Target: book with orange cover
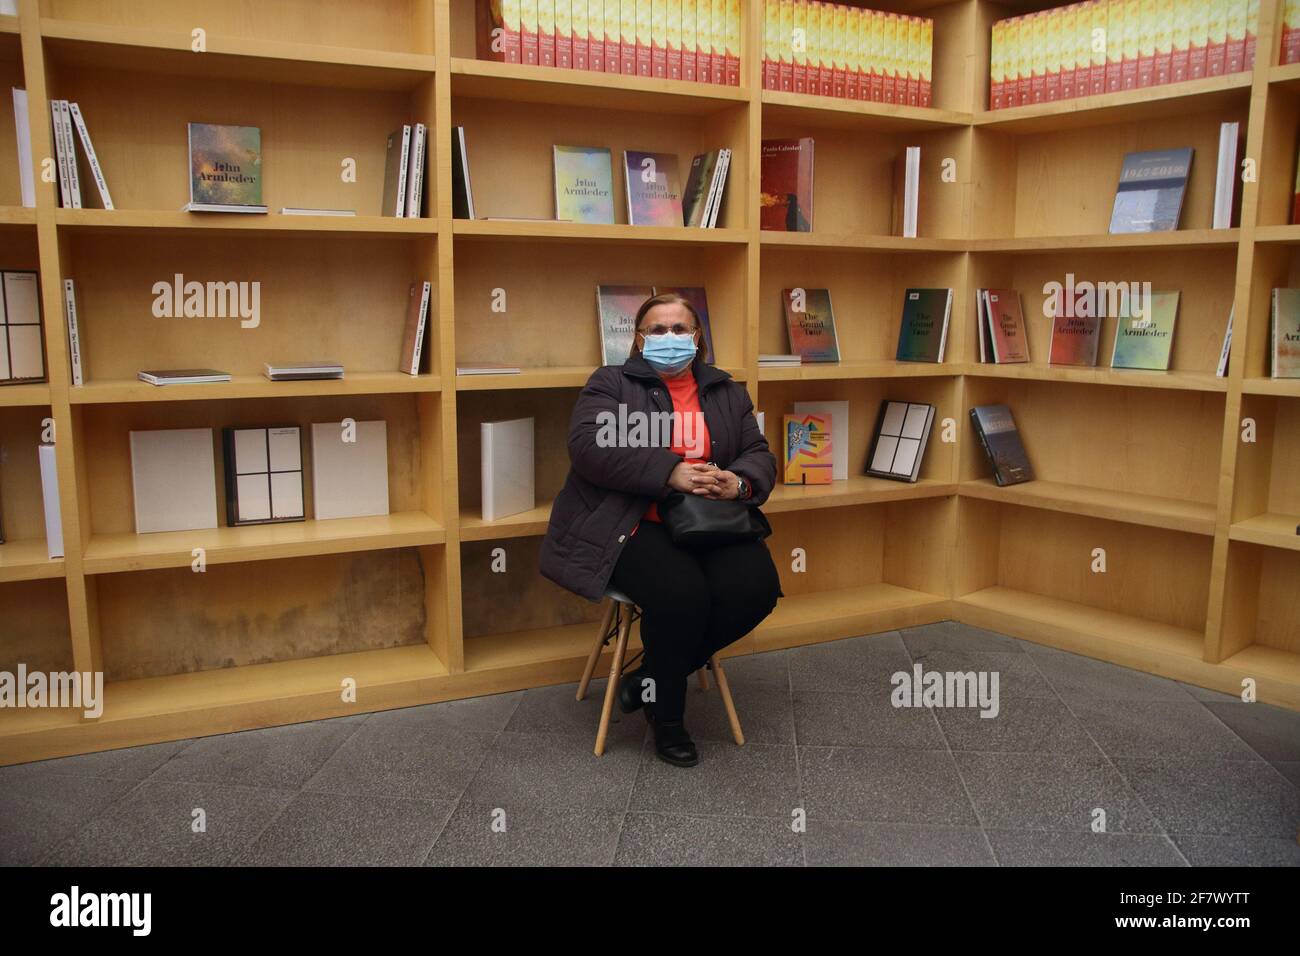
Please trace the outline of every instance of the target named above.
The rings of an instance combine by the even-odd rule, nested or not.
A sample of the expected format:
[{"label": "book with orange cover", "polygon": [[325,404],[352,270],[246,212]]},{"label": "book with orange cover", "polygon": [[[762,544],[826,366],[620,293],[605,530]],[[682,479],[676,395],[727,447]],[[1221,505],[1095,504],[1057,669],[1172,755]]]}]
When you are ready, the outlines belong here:
[{"label": "book with orange cover", "polygon": [[919,105],[923,107],[930,107],[932,103],[933,30],[934,21],[929,18],[922,18],[921,23],[922,62],[920,74],[920,96]]},{"label": "book with orange cover", "polygon": [[776,89],[788,92],[805,92],[804,88],[796,83],[794,75],[796,59],[801,59],[806,55],[797,50],[792,38],[795,36],[795,19],[800,16],[805,4],[802,0],[770,0],[768,5],[777,8],[775,29],[777,58],[776,69]]},{"label": "book with orange cover", "polygon": [[555,21],[555,0],[537,0],[537,22],[538,62],[540,66],[552,67],[556,65]]},{"label": "book with orange cover", "polygon": [[1226,65],[1227,27],[1228,4],[1231,0],[1207,0],[1209,6],[1207,24],[1207,76],[1220,76],[1224,74]]},{"label": "book with orange cover", "polygon": [[1124,0],[1123,27],[1123,47],[1121,73],[1121,90],[1135,90],[1138,84],[1139,40],[1141,29],[1141,0]]},{"label": "book with orange cover", "polygon": [[834,95],[834,60],[833,56],[835,36],[834,16],[835,4],[823,1],[819,6],[819,44],[818,48],[819,70],[819,94],[825,96]]},{"label": "book with orange cover", "polygon": [[1157,9],[1156,16],[1155,53],[1153,85],[1163,85],[1172,81],[1172,60],[1174,25],[1174,0],[1156,0]]},{"label": "book with orange cover", "polygon": [[1247,0],[1227,0],[1225,54],[1225,73],[1230,74],[1240,72],[1244,69],[1245,55],[1247,14],[1248,6]]},{"label": "book with orange cover", "polygon": [[832,34],[831,50],[832,72],[832,86],[831,95],[841,98],[845,96],[847,85],[845,53],[844,45],[846,36],[847,14],[846,7],[840,3],[832,3],[830,7],[832,18]]},{"label": "book with orange cover", "polygon": [[621,41],[621,12],[623,0],[604,0],[603,7],[603,60],[605,73],[620,74],[622,60]]},{"label": "book with orange cover", "polygon": [[1205,78],[1207,75],[1210,16],[1210,5],[1217,0],[1190,0],[1189,41],[1189,63],[1188,78],[1193,80]]},{"label": "book with orange cover", "polygon": [[651,75],[662,79],[668,77],[667,66],[667,27],[666,18],[667,12],[665,0],[651,0],[651,22],[650,29],[651,51]]},{"label": "book with orange cover", "polygon": [[526,65],[538,65],[539,61],[538,30],[538,0],[520,0],[520,38],[521,58],[520,62]]},{"label": "book with orange cover", "polygon": [[587,16],[586,67],[590,72],[605,72],[604,49],[604,0],[588,0],[587,7]]},{"label": "book with orange cover", "polygon": [[681,37],[682,79],[689,82],[698,82],[697,67],[697,0],[681,0]]},{"label": "book with orange cover", "polygon": [[988,107],[991,110],[1001,109],[1006,66],[1004,45],[1005,41],[1007,24],[1005,20],[994,22],[991,27],[990,50],[990,81]]},{"label": "book with orange cover", "polygon": [[1155,82],[1155,64],[1158,6],[1159,0],[1140,0],[1140,18],[1138,42],[1138,54],[1137,87],[1142,88],[1153,86]]},{"label": "book with orange cover", "polygon": [[1106,8],[1105,41],[1106,57],[1105,80],[1105,93],[1119,92],[1122,88],[1123,43],[1126,0],[1107,0]]},{"label": "book with orange cover", "polygon": [[845,42],[845,97],[854,100],[860,99],[861,73],[862,64],[861,51],[861,24],[867,11],[854,7],[849,7],[846,11]]},{"label": "book with orange cover", "polygon": [[652,75],[652,56],[653,52],[652,31],[652,15],[653,11],[652,0],[636,0],[635,5],[634,33],[635,41],[635,71],[638,76],[648,77]]},{"label": "book with orange cover", "polygon": [[739,0],[725,0],[726,13],[724,39],[725,57],[725,66],[724,77],[726,85],[739,86],[740,80],[741,13]]},{"label": "book with orange cover", "polygon": [[833,464],[831,430],[832,425],[831,416],[824,414],[784,414],[783,418],[784,448],[783,484],[831,484],[833,477]]},{"label": "book with orange cover", "polygon": [[865,99],[874,102],[884,102],[885,59],[886,61],[885,42],[886,13],[880,11],[871,11],[869,29],[870,36],[869,45],[870,56],[869,65],[868,88]]},{"label": "book with orange cover", "polygon": [[1048,11],[1040,11],[1030,15],[1031,33],[1031,103],[1038,104],[1046,101],[1046,31]]},{"label": "book with orange cover", "polygon": [[[795,0],[790,5],[788,18],[786,2],[782,1],[782,16],[778,26],[783,42],[781,49],[783,59],[782,66],[786,67],[786,58],[788,58],[788,68],[783,75],[783,84],[781,88],[802,94],[808,92],[808,5],[806,0]],[[784,39],[796,35],[805,37],[805,42],[796,46]]]},{"label": "book with orange cover", "polygon": [[994,362],[998,364],[1009,364],[1030,362],[1030,357],[1025,324],[1019,294],[1016,290],[986,289],[981,291],[985,306],[985,312],[989,326],[989,338]]}]

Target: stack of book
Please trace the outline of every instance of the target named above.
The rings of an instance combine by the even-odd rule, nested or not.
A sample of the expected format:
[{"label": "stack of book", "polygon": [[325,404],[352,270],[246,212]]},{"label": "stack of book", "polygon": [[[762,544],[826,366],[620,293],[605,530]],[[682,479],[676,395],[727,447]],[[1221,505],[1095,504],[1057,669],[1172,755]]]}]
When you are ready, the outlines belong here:
[{"label": "stack of book", "polygon": [[931,19],[814,0],[764,0],[764,54],[762,82],[765,89],[913,106],[931,106],[933,23]]},{"label": "stack of book", "polygon": [[478,57],[501,62],[735,86],[739,86],[741,17],[740,0],[678,0],[669,4],[658,0],[478,0]]},{"label": "stack of book", "polygon": [[[58,99],[50,101],[60,202],[61,208],[101,208],[112,210],[114,206],[85,122],[77,103]],[[92,180],[96,188],[91,189]]]},{"label": "stack of book", "polygon": [[387,142],[385,176],[381,215],[400,218],[420,218],[423,214],[423,185],[426,171],[427,139],[428,128],[422,123],[403,126],[389,135]]},{"label": "stack of book", "polygon": [[283,363],[265,363],[264,371],[266,378],[272,381],[335,380],[344,379],[344,365],[334,361],[297,361]]},{"label": "stack of book", "polygon": [[1092,0],[996,21],[991,28],[989,109],[999,109],[1200,79],[1250,70],[1254,64],[1259,15],[1259,0]]}]

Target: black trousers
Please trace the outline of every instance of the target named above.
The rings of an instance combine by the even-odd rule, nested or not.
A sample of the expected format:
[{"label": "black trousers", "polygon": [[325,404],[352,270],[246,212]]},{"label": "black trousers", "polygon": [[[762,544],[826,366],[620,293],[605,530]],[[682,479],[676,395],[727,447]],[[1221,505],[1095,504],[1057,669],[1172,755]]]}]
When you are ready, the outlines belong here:
[{"label": "black trousers", "polygon": [[609,584],[629,597],[642,609],[641,632],[647,672],[654,681],[655,696],[652,713],[660,721],[680,721],[684,712],[687,677],[705,664],[713,654],[747,634],[772,612],[781,593],[778,573],[765,543],[756,541],[697,551],[677,547],[661,523],[643,519],[622,550]]}]

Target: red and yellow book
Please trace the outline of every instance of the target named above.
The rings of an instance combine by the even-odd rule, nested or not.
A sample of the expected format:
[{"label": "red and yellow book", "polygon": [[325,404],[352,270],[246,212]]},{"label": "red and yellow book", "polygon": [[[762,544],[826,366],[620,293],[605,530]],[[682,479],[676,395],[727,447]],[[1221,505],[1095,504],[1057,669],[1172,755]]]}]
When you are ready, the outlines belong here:
[{"label": "red and yellow book", "polygon": [[619,4],[618,30],[619,50],[618,72],[623,75],[636,75],[636,0],[618,0]]},{"label": "red and yellow book", "polygon": [[521,63],[528,65],[538,65],[539,61],[538,40],[538,0],[520,0],[520,29]]},{"label": "red and yellow book", "polygon": [[1137,89],[1138,84],[1138,76],[1141,24],[1141,0],[1124,0],[1123,25],[1123,51],[1121,73],[1121,90]]},{"label": "red and yellow book", "polygon": [[651,76],[653,71],[652,62],[653,45],[652,38],[652,23],[653,5],[652,0],[636,0],[635,7],[634,33],[635,39],[635,75],[646,77]]},{"label": "red and yellow book", "polygon": [[604,35],[603,50],[604,72],[615,74],[621,73],[621,10],[623,0],[605,0],[603,7],[603,31]]},{"label": "red and yellow book", "polygon": [[933,28],[935,22],[929,18],[921,18],[921,47],[920,98],[919,105],[923,107],[930,107],[932,103]]},{"label": "red and yellow book", "polygon": [[1048,102],[1058,101],[1062,98],[1061,71],[1061,23],[1062,9],[1057,8],[1046,11],[1046,18],[1044,48],[1044,65],[1045,87],[1044,100]]},{"label": "red and yellow book", "polygon": [[804,38],[800,44],[793,44],[785,40],[781,46],[782,64],[782,89],[802,94],[808,92],[808,5],[806,0],[797,0],[789,4],[788,11],[786,1],[782,0],[782,12],[778,27],[782,38],[797,36]]},{"label": "red and yellow book", "polygon": [[1075,89],[1075,47],[1077,14],[1078,4],[1072,4],[1060,9],[1057,24],[1059,28],[1057,57],[1059,77],[1059,99],[1068,100],[1078,95]]},{"label": "red and yellow book", "polygon": [[555,4],[555,0],[537,0],[537,22],[538,64],[547,67],[556,67]]},{"label": "red and yellow book", "polygon": [[1139,0],[1139,17],[1137,83],[1138,89],[1155,85],[1155,66],[1158,7],[1158,0]]},{"label": "red and yellow book", "polygon": [[479,29],[478,42],[478,58],[509,63],[520,63],[520,0],[478,0]]},{"label": "red and yellow book", "polygon": [[1156,0],[1157,5],[1155,43],[1155,55],[1153,85],[1163,85],[1172,81],[1172,69],[1174,26],[1174,0]]},{"label": "red and yellow book", "polygon": [[1208,51],[1210,16],[1210,5],[1217,0],[1191,0],[1190,7],[1189,66],[1188,79],[1203,79],[1207,75],[1208,63]]},{"label": "red and yellow book", "polygon": [[586,69],[593,72],[605,72],[604,55],[604,0],[588,0],[587,9]]},{"label": "red and yellow book", "polygon": [[834,70],[833,54],[834,36],[834,4],[824,0],[818,5],[819,15],[819,43],[818,48],[819,70],[819,91],[821,96],[833,96]]},{"label": "red and yellow book", "polygon": [[1225,68],[1224,72],[1229,74],[1240,72],[1244,69],[1246,40],[1247,0],[1226,0],[1228,5],[1226,15]]},{"label": "red and yellow book", "polygon": [[685,81],[696,82],[700,79],[697,74],[697,9],[696,0],[681,0],[682,62],[682,76]]},{"label": "red and yellow book", "polygon": [[1256,53],[1259,22],[1259,0],[1247,0],[1245,55],[1243,69],[1248,70],[1253,69]]},{"label": "red and yellow book", "polygon": [[667,78],[667,41],[666,4],[665,0],[651,0],[651,25],[650,29],[651,47],[651,75],[657,78]]},{"label": "red and yellow book", "polygon": [[1171,82],[1182,82],[1190,78],[1190,56],[1192,9],[1190,0],[1174,0],[1173,13],[1171,71]]},{"label": "red and yellow book", "polygon": [[1228,0],[1207,0],[1209,6],[1207,22],[1208,26],[1207,43],[1207,76],[1220,76],[1224,74],[1226,66]]},{"label": "red and yellow book", "polygon": [[740,0],[725,0],[726,15],[724,36],[725,62],[724,78],[726,85],[739,86],[740,82],[741,13]]},{"label": "red and yellow book", "polygon": [[666,77],[671,80],[682,80],[682,24],[681,17],[682,7],[681,0],[667,0],[665,11],[665,55]]},{"label": "red and yellow book", "polygon": [[783,480],[785,484],[831,484],[833,477],[831,430],[832,423],[830,415],[804,414],[784,414],[783,419],[783,430],[785,446]]},{"label": "red and yellow book", "polygon": [[884,87],[886,63],[885,34],[887,15],[881,11],[871,11],[869,28],[870,34],[869,48],[870,55],[867,99],[874,102],[884,102]]},{"label": "red and yellow book", "polygon": [[1092,96],[1105,92],[1109,57],[1109,45],[1106,41],[1108,36],[1110,0],[1094,0],[1089,7],[1089,29],[1090,69],[1089,91]]}]

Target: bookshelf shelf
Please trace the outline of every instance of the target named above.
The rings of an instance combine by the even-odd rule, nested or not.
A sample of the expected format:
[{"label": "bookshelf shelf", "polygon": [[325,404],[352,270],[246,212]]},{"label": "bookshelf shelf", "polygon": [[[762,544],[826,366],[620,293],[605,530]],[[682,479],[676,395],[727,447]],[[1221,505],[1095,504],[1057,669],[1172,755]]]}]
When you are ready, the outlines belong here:
[{"label": "bookshelf shelf", "polygon": [[[596,366],[583,365],[542,368],[532,368],[522,367],[519,374],[465,374],[456,376],[456,391],[486,391],[519,390],[541,388],[580,388],[586,384]],[[745,381],[746,369],[719,365],[738,381]]]},{"label": "bookshelf shelf", "polygon": [[1300,225],[1260,225],[1255,228],[1255,242],[1262,244],[1277,245],[1300,245]]},{"label": "bookshelf shelf", "polygon": [[261,215],[234,213],[192,213],[180,211],[142,210],[57,209],[55,219],[61,232],[92,234],[110,234],[127,230],[145,230],[161,234],[202,232],[217,235],[234,235],[258,232],[293,235],[306,234],[345,234],[352,237],[361,236],[429,237],[437,234],[437,221],[430,218],[415,219],[375,216],[307,216],[272,213]]},{"label": "bookshelf shelf", "polygon": [[1243,380],[1243,392],[1248,394],[1282,396],[1287,397],[1300,397],[1300,379],[1278,379],[1266,377],[1248,377]]},{"label": "bookshelf shelf", "polygon": [[1300,515],[1290,514],[1266,513],[1232,523],[1229,533],[1231,540],[1277,548],[1300,550],[1300,535],[1296,532],[1300,524]]},{"label": "bookshelf shelf", "polygon": [[36,222],[36,209],[19,206],[0,206],[0,228],[11,228],[34,227]]},{"label": "bookshelf shelf", "polygon": [[1164,250],[1213,249],[1234,250],[1239,243],[1240,229],[1192,229],[1162,232],[1093,235],[1024,237],[1008,239],[974,239],[968,245],[972,253],[1004,253],[1011,252],[1039,255],[1073,252],[1124,250]]},{"label": "bookshelf shelf", "polygon": [[760,651],[819,642],[832,639],[829,634],[842,636],[879,631],[883,620],[898,620],[897,628],[945,618],[948,601],[941,595],[887,583],[875,583],[856,587],[815,591],[787,596],[779,602],[775,611],[753,632],[754,650]]},{"label": "bookshelf shelf", "polygon": [[552,501],[545,501],[529,511],[492,521],[484,521],[479,513],[466,510],[460,514],[460,540],[465,541],[478,541],[544,535],[548,524],[552,505]]},{"label": "bookshelf shelf", "polygon": [[951,363],[928,363],[885,360],[876,362],[811,363],[805,365],[786,367],[758,367],[759,380],[768,382],[787,381],[819,381],[843,379],[916,378],[944,377],[958,375],[961,371]]},{"label": "bookshelf shelf", "polygon": [[445,530],[432,518],[423,512],[409,511],[374,517],[320,520],[149,534],[126,533],[93,535],[85,549],[84,561],[86,574],[104,574],[190,566],[195,559],[192,549],[203,548],[207,564],[270,560],[326,554],[439,544],[445,542]]},{"label": "bookshelf shelf", "polygon": [[453,234],[468,241],[518,240],[527,239],[582,243],[614,243],[630,245],[742,245],[749,240],[746,230],[724,228],[704,229],[679,227],[638,226],[623,224],[583,224],[553,221],[514,221],[483,219],[468,220],[456,219],[452,224]]},{"label": "bookshelf shelf", "polygon": [[1270,87],[1287,88],[1294,90],[1300,90],[1300,63],[1274,65],[1268,71],[1268,82]]},{"label": "bookshelf shelf", "polygon": [[0,34],[18,34],[20,30],[19,18],[14,15],[0,15]]},{"label": "bookshelf shelf", "polygon": [[963,496],[1004,503],[1212,536],[1215,532],[1215,510],[1213,505],[1151,495],[1137,495],[1103,489],[1052,481],[1039,480],[1000,488],[991,477],[960,482],[958,493]]},{"label": "bookshelf shelf", "polygon": [[32,384],[10,385],[0,387],[0,407],[49,406],[51,399],[51,392],[48,384],[34,383]]},{"label": "bookshelf shelf", "polygon": [[700,83],[506,63],[458,57],[452,57],[450,66],[451,90],[453,97],[484,98],[554,105],[673,114],[707,115],[728,107],[749,102],[749,91],[744,88]]},{"label": "bookshelf shelf", "polygon": [[63,559],[49,559],[46,541],[42,539],[10,540],[0,545],[0,583],[64,577],[65,565]]},{"label": "bookshelf shelf", "polygon": [[258,375],[237,375],[228,383],[156,386],[136,380],[89,381],[86,385],[69,388],[69,401],[75,405],[135,403],[318,396],[369,395],[437,392],[440,388],[440,377],[435,375],[412,376],[398,372],[346,372],[343,380],[294,381],[274,382]]},{"label": "bookshelf shelf", "polygon": [[765,118],[780,122],[803,123],[817,127],[893,131],[923,130],[964,127],[971,122],[970,114],[950,110],[850,100],[834,97],[763,90],[761,98]]},{"label": "bookshelf shelf", "polygon": [[[568,665],[567,670],[556,668],[557,673],[569,674],[567,679],[572,680],[572,672],[589,655],[597,624],[586,623],[522,630],[467,638],[465,644],[466,671],[470,673],[497,671],[534,665],[562,663]],[[632,654],[641,648],[638,623],[633,625],[629,638],[629,649]]]},{"label": "bookshelf shelf", "polygon": [[1069,382],[1110,386],[1154,388],[1214,392],[1227,392],[1229,385],[1227,379],[1212,373],[1174,370],[1164,371],[1151,371],[1132,369],[1113,369],[1104,366],[1090,367],[1051,366],[1033,363],[997,364],[976,362],[967,364],[962,370],[963,374],[977,377]]},{"label": "bookshelf shelf", "polygon": [[893,481],[867,476],[855,476],[835,481],[831,485],[809,486],[777,484],[763,508],[764,513],[776,514],[794,511],[942,497],[955,494],[957,489],[955,483],[932,478],[922,478],[914,483]]},{"label": "bookshelf shelf", "polygon": [[920,237],[912,239],[893,236],[874,236],[851,233],[828,233],[810,232],[806,233],[767,231],[760,231],[760,244],[766,248],[786,248],[829,251],[858,249],[868,251],[895,252],[964,252],[968,244],[964,240]]}]

